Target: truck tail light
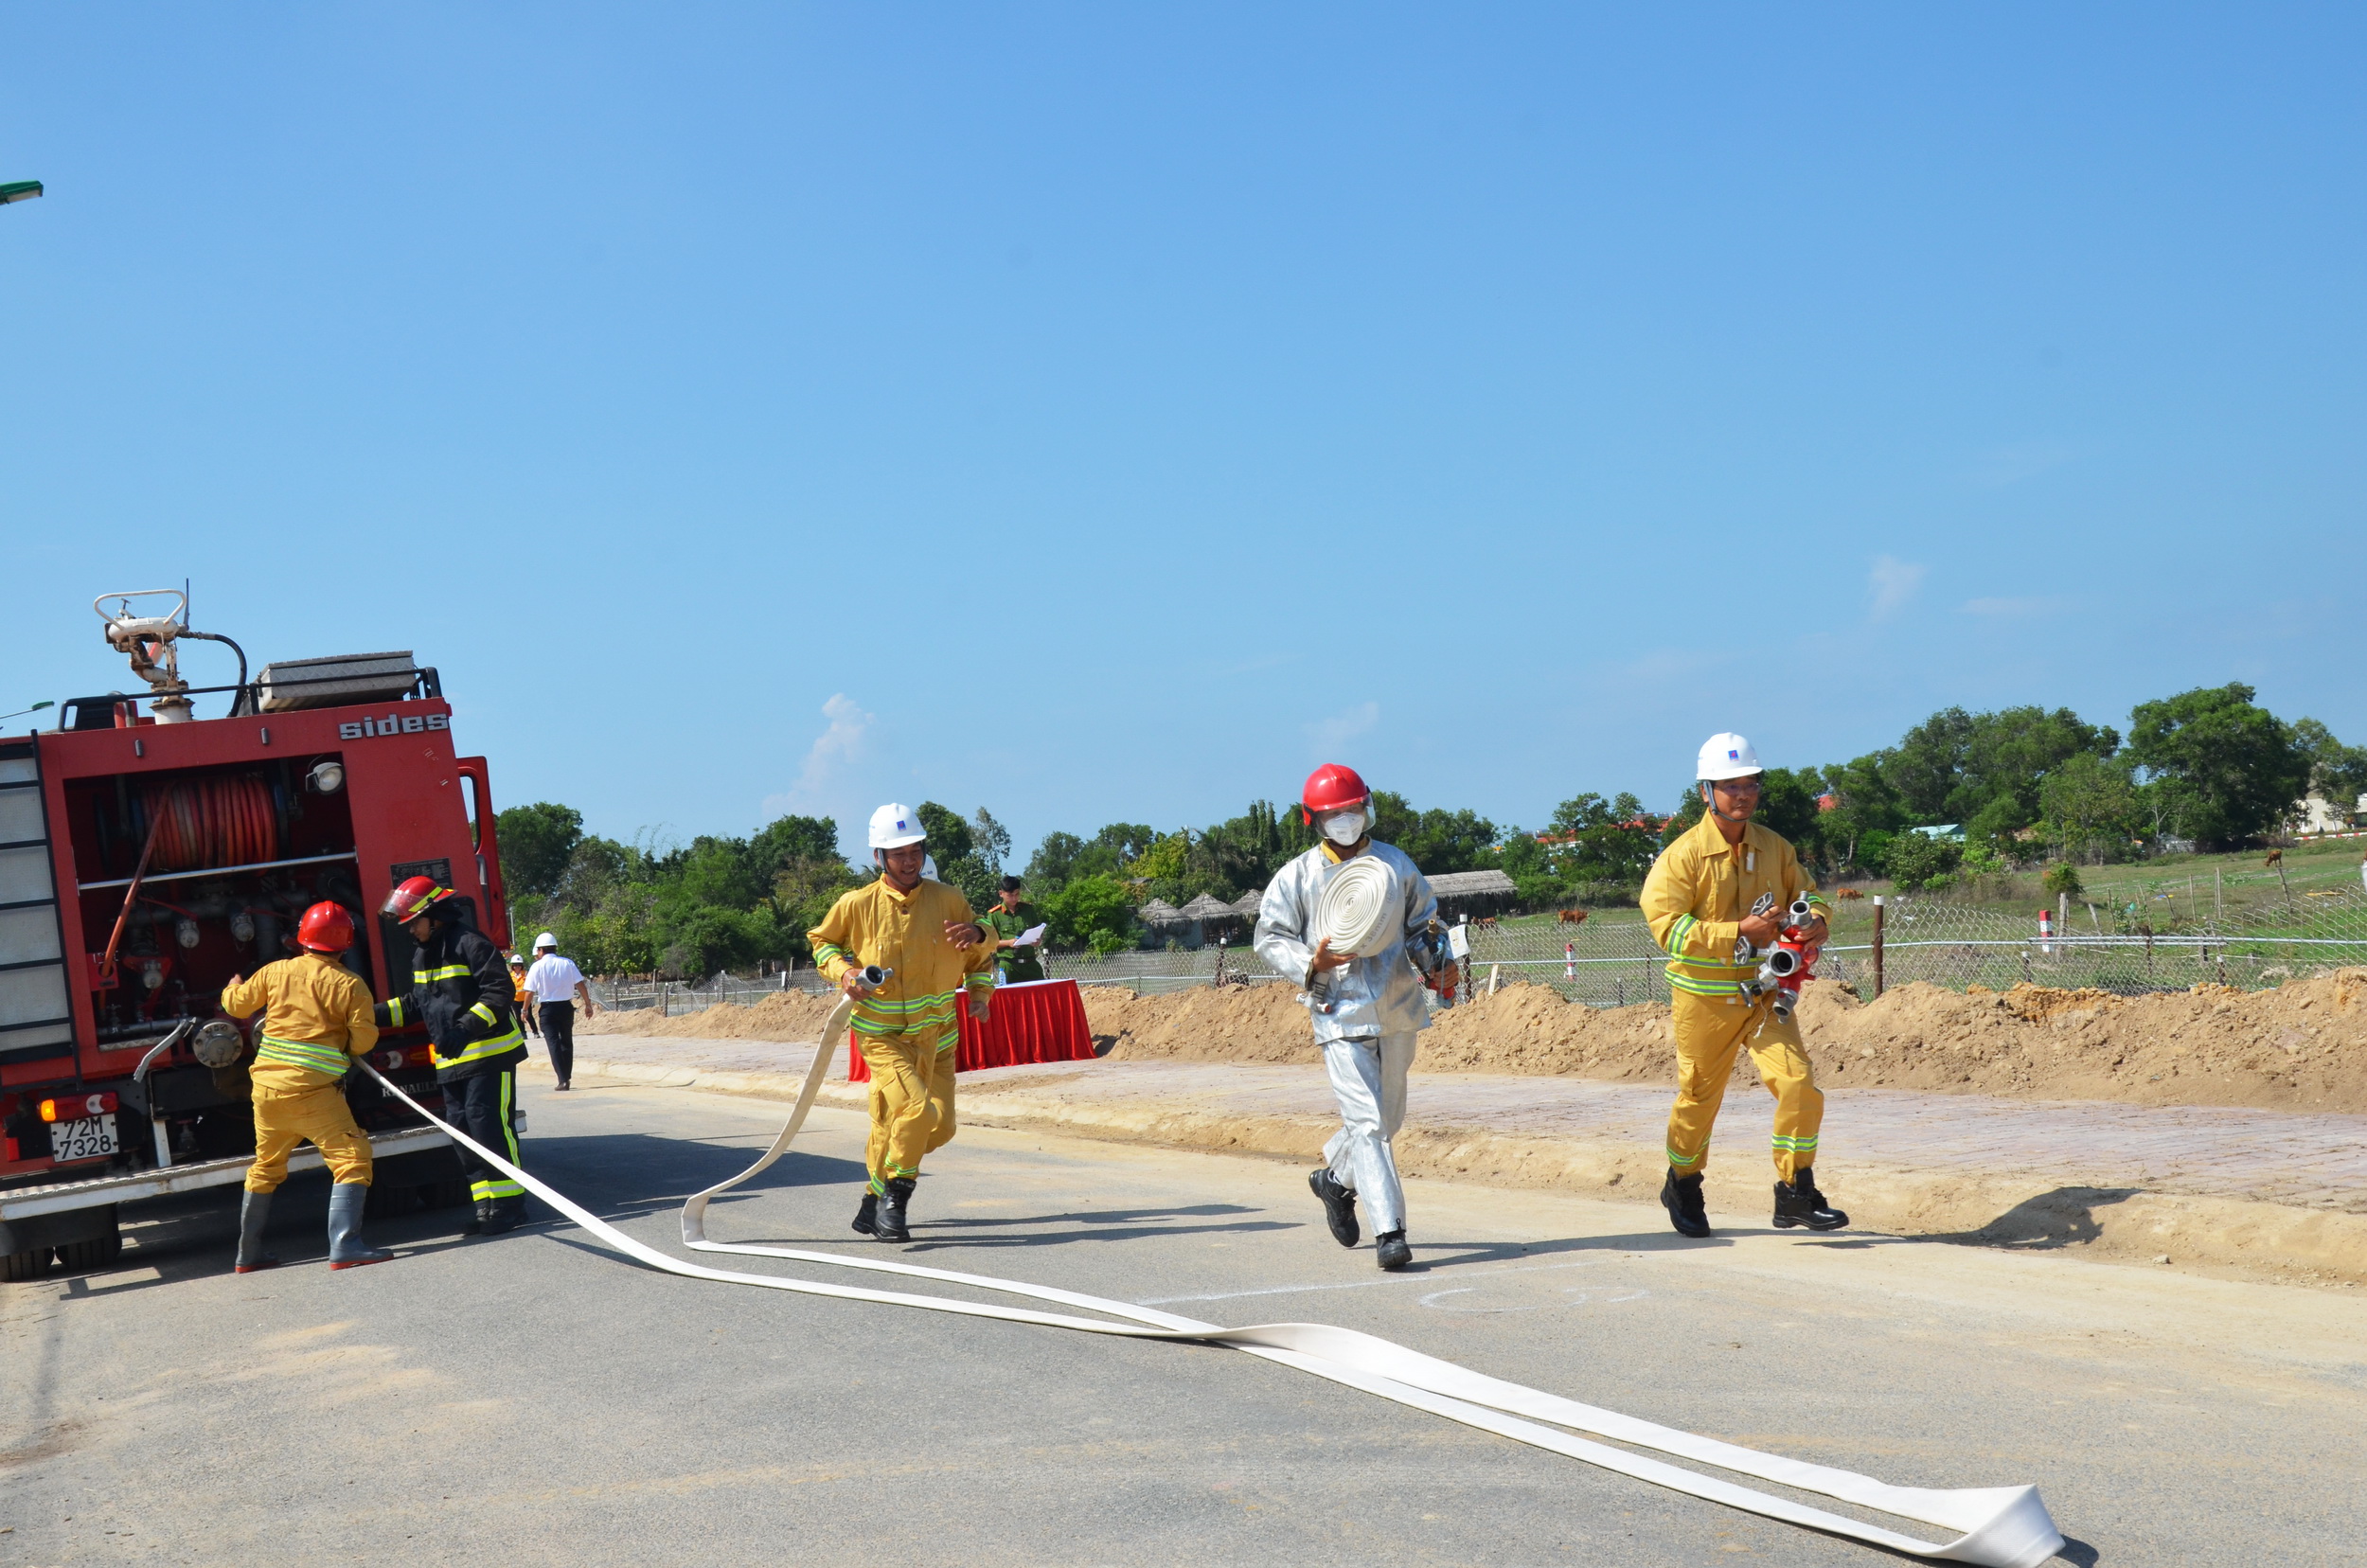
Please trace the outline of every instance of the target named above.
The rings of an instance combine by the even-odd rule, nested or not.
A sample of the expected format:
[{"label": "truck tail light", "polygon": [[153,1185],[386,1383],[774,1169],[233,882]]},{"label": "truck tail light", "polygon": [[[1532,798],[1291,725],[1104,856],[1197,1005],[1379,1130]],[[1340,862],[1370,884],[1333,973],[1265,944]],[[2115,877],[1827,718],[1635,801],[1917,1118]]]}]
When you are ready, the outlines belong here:
[{"label": "truck tail light", "polygon": [[39,1115],[44,1123],[77,1120],[116,1112],[118,1107],[117,1097],[113,1092],[84,1096],[44,1099],[38,1105]]},{"label": "truck tail light", "polygon": [[370,1060],[383,1071],[391,1072],[407,1067],[428,1066],[432,1060],[433,1045],[423,1044],[405,1048],[397,1048],[372,1053]]}]

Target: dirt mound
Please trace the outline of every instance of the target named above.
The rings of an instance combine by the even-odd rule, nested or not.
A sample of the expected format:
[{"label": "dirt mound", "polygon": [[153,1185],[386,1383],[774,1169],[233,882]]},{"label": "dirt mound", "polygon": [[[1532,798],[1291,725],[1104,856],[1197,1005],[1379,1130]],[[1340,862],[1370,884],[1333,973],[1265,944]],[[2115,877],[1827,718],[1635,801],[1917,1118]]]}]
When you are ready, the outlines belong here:
[{"label": "dirt mound", "polygon": [[[1821,1080],[1828,1087],[1878,1087],[2028,1097],[2367,1113],[2367,969],[2349,969],[2253,993],[2215,986],[2139,997],[2020,985],[2002,993],[1907,984],[1866,1005],[1845,987],[1819,981],[1805,991],[1799,1017]],[[1416,1070],[1569,1076],[1673,1083],[1668,1007],[1657,1004],[1606,1009],[1571,1006],[1547,988],[1516,985],[1437,1016],[1422,1037]],[[1098,987],[1085,993],[1091,1025],[1119,1058],[1289,1062],[1318,1060],[1305,1012],[1285,986],[1252,986],[1144,997]],[[1736,1070],[1742,1081],[1757,1081],[1745,1053]]]},{"label": "dirt mound", "polygon": [[2136,997],[2018,986],[2002,994],[1980,989],[1959,994],[1918,982],[1865,1006],[1839,987],[1816,986],[1802,1007],[1804,1026],[1825,1083],[2162,1104],[2202,1104],[2360,1113],[2367,1105],[2367,970],[2348,969],[2252,993],[2216,986]]},{"label": "dirt mound", "polygon": [[1197,987],[1177,992],[1145,996],[1112,987],[1086,987],[1082,992],[1092,1034],[1113,1042],[1106,1054],[1114,1060],[1170,1060],[1270,1062],[1314,1062],[1320,1060],[1306,1010],[1288,985],[1256,984],[1234,987]]},{"label": "dirt mound", "polygon": [[[1867,1005],[1842,985],[1816,982],[1804,992],[1800,1015],[1810,1054],[1826,1087],[1878,1087],[2030,1097],[2367,1113],[2367,969],[2348,969],[2252,993],[2217,986],[2137,997],[2020,985],[2003,993],[1908,984]],[[1514,985],[1439,1015],[1421,1038],[1417,1071],[1567,1076],[1673,1083],[1668,1007],[1659,1004],[1596,1009],[1565,1003],[1549,988]],[[1086,988],[1084,1000],[1092,1030],[1116,1059],[1311,1063],[1319,1060],[1305,1010],[1286,985],[1254,985],[1142,996],[1111,987]],[[810,1042],[817,1038],[834,998],[788,991],[756,1004],[662,1019],[651,1011],[601,1015],[580,1032]],[[1757,1081],[1746,1053],[1736,1070],[1743,1082]]]},{"label": "dirt mound", "polygon": [[665,1036],[711,1039],[754,1039],[812,1043],[818,1041],[824,1023],[836,1003],[836,994],[792,990],[767,995],[752,1006],[722,1006],[698,1012],[663,1017],[653,1008],[623,1012],[604,1010],[578,1027],[578,1034]]},{"label": "dirt mound", "polygon": [[1670,1007],[1663,1004],[1642,1004],[1619,1008],[1594,1008],[1571,1005],[1547,987],[1514,985],[1434,1016],[1421,1037],[1415,1066],[1426,1071],[1551,1075],[1673,1083],[1674,1060],[1670,1039]]}]

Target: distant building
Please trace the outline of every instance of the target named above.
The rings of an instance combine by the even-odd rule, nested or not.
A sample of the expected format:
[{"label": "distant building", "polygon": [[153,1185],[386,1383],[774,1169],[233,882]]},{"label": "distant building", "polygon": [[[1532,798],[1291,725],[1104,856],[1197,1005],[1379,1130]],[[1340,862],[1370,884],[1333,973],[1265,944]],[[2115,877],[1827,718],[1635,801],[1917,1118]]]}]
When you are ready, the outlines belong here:
[{"label": "distant building", "polygon": [[2353,829],[2359,816],[2367,813],[2367,794],[2361,794],[2348,811],[2339,809],[2315,791],[2296,804],[2294,831],[2305,836],[2347,832]]}]

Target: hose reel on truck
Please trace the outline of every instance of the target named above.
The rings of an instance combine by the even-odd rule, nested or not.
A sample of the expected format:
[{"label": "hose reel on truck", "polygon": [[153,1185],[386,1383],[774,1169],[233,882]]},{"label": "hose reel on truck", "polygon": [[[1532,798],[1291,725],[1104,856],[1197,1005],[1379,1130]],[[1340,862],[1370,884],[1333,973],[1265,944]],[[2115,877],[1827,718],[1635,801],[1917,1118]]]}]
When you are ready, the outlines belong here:
[{"label": "hose reel on truck", "polygon": [[[1228,1327],[1082,1292],[866,1256],[710,1241],[703,1231],[710,1201],[760,1174],[787,1152],[809,1113],[847,1027],[853,1003],[843,998],[829,1017],[795,1104],[770,1148],[745,1170],[687,1199],[680,1216],[685,1245],[693,1252],[772,1258],[962,1286],[1105,1315],[1099,1318],[721,1269],[676,1258],[626,1234],[410,1100],[453,1137],[625,1257],[681,1277],[1112,1336],[1220,1345],[1396,1402],[1711,1502],[1911,1555],[1991,1568],[2038,1568],[2065,1544],[2034,1486],[1934,1489],[1895,1486],[1858,1473],[1771,1454],[1671,1429],[1485,1375],[1371,1335],[1328,1325],[1293,1322]],[[1952,1540],[1932,1542],[1579,1435],[1575,1431],[1954,1531]]]}]

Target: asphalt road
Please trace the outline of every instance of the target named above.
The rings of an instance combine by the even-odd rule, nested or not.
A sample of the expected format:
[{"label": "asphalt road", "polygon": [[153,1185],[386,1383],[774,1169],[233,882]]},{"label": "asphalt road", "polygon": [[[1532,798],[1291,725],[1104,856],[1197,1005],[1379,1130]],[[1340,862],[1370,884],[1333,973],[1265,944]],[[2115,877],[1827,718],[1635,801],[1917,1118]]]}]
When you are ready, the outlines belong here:
[{"label": "asphalt road", "polygon": [[[490,1240],[461,1238],[449,1211],[378,1225],[397,1262],[336,1274],[320,1266],[318,1176],[290,1185],[275,1239],[291,1267],[241,1278],[228,1273],[236,1194],[202,1194],[146,1210],[117,1268],[0,1291],[0,1563],[1093,1563],[1872,1564],[1892,1555],[1718,1508],[1221,1349],[1123,1341],[684,1280],[619,1261],[559,1221]],[[2367,1464],[2367,1294],[2240,1284],[2150,1270],[1872,1237],[1809,1238],[1741,1214],[1711,1243],[1673,1238],[1655,1207],[1412,1183],[1418,1271],[1388,1277],[1331,1242],[1294,1167],[976,1128],[932,1160],[916,1206],[914,1259],[1148,1302],[1221,1323],[1319,1320],[1362,1328],[1481,1369],[1679,1427],[1918,1485],[2039,1484],[2079,1563],[2359,1562],[2353,1508]],[[529,1165],[641,1238],[677,1251],[680,1198],[740,1167],[778,1124],[780,1105],[674,1091],[586,1086],[566,1096],[530,1086]],[[709,1215],[716,1238],[878,1250],[845,1229],[859,1189],[860,1123],[818,1111],[805,1149]]]}]

